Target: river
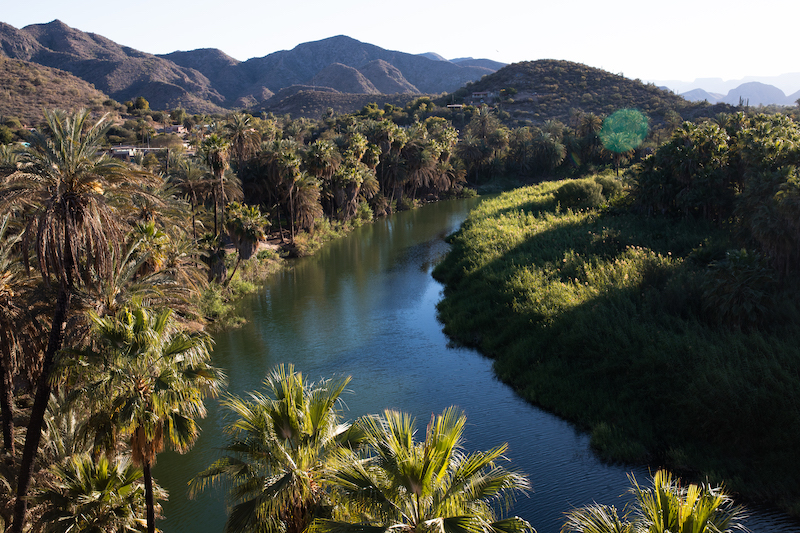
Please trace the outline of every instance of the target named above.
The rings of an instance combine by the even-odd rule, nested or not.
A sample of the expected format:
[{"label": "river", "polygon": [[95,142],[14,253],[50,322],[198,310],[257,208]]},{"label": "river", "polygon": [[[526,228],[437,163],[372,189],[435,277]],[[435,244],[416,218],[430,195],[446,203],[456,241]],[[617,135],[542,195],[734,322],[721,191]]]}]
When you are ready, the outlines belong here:
[{"label": "river", "polygon": [[[292,267],[275,276],[256,294],[242,302],[241,309],[248,322],[244,327],[217,335],[213,361],[229,375],[229,393],[240,394],[259,389],[264,376],[278,363],[291,363],[312,380],[343,374],[353,376],[345,398],[348,419],[394,407],[415,415],[422,430],[432,414],[454,404],[467,413],[467,448],[480,451],[508,441],[510,464],[528,475],[534,491],[519,498],[512,512],[528,520],[541,533],[558,533],[567,510],[594,502],[623,506],[627,500],[628,474],[633,472],[640,482],[647,480],[647,467],[603,465],[589,449],[589,437],[566,422],[524,402],[494,377],[490,361],[471,349],[451,347],[437,320],[435,306],[442,296],[442,286],[430,277],[433,266],[448,250],[443,238],[457,229],[478,199],[441,202],[374,222],[325,247],[317,255],[293,261]],[[226,515],[223,491],[211,488],[193,500],[186,499],[186,482],[219,457],[225,423],[216,400],[210,400],[200,439],[188,454],[161,453],[154,471],[157,481],[170,492],[170,501],[164,503],[165,518],[156,525],[167,533],[221,533]],[[780,514],[753,508],[746,524],[754,532],[800,533],[800,524]]]}]

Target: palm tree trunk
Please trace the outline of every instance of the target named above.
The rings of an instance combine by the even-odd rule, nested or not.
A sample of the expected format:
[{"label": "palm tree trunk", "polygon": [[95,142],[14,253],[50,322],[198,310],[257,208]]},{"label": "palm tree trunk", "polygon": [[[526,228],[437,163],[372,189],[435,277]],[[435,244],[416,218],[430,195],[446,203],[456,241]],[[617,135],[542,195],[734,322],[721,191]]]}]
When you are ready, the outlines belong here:
[{"label": "palm tree trunk", "polygon": [[12,525],[8,532],[13,533],[22,533],[27,511],[27,495],[30,485],[34,461],[40,443],[44,417],[51,393],[50,378],[55,359],[55,354],[62,348],[64,337],[64,331],[71,298],[71,293],[66,286],[62,283],[53,318],[47,348],[45,352],[29,421],[17,482],[17,492]]},{"label": "palm tree trunk", "polygon": [[145,486],[145,495],[147,527],[148,533],[155,533],[155,514],[151,466],[148,461],[144,461],[143,466],[143,474]]},{"label": "palm tree trunk", "polygon": [[[2,377],[0,380],[0,412],[2,415],[2,432],[4,444],[4,450],[9,456],[13,460],[15,450],[14,443],[13,402],[13,379],[10,354],[3,350],[2,357]],[[0,331],[0,337],[4,337],[6,333]],[[2,342],[6,345],[5,338]]]},{"label": "palm tree trunk", "polygon": [[219,178],[219,182],[220,196],[219,200],[220,204],[220,224],[223,228],[226,224],[225,217],[225,195],[223,177],[223,173],[220,173]]}]

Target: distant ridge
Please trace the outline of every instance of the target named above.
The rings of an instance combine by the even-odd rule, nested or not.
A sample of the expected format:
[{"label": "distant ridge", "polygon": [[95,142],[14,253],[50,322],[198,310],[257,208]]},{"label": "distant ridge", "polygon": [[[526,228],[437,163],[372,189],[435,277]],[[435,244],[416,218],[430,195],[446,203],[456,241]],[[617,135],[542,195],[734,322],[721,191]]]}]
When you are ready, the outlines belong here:
[{"label": "distant ridge", "polygon": [[283,88],[298,85],[325,85],[341,93],[381,93],[388,91],[406,94],[438,94],[454,90],[496,70],[488,60],[482,64],[457,64],[446,61],[437,61],[418,55],[386,50],[342,35],[298,45],[294,49],[240,62],[217,49],[202,49],[159,55],[148,54],[116,43],[102,36],[73,29],[57,19],[49,23],[30,25],[20,30],[0,22],[0,54],[67,71],[88,82],[119,102],[144,96],[154,108],[167,109],[180,106],[191,112],[215,113],[270,99]]}]

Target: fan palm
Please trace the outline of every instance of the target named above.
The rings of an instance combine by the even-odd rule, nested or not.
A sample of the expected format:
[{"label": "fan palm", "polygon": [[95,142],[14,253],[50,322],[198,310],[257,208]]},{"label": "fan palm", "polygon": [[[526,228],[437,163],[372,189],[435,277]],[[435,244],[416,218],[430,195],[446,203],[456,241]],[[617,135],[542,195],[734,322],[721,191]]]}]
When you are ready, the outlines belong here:
[{"label": "fan palm", "polygon": [[261,139],[259,134],[252,125],[252,116],[241,113],[233,113],[223,127],[230,144],[230,151],[237,164],[237,170],[241,171],[244,165],[245,160],[253,156],[259,146]]},{"label": "fan palm", "polygon": [[594,504],[567,512],[567,520],[561,532],[590,533],[725,533],[745,529],[741,523],[743,509],[735,505],[720,487],[712,487],[706,484],[699,485],[693,484],[684,487],[665,470],[660,470],[654,475],[651,487],[641,487],[633,475],[628,475],[632,485],[631,491],[635,498],[635,508],[632,519],[630,513],[624,513],[621,518],[613,506]]},{"label": "fan palm", "polygon": [[237,261],[233,271],[227,281],[226,285],[231,281],[242,260],[249,260],[257,250],[259,241],[265,238],[265,231],[270,222],[262,215],[258,206],[250,206],[233,202],[230,206],[228,214],[227,227],[229,235],[237,251]]},{"label": "fan palm", "polygon": [[230,153],[230,144],[228,140],[217,134],[211,134],[203,140],[200,148],[203,159],[215,178],[216,182],[216,187],[214,190],[214,231],[215,235],[219,236],[218,220],[224,221],[224,209],[226,196],[224,185],[224,175],[229,165]]},{"label": "fan palm", "polygon": [[110,271],[112,252],[118,249],[124,235],[119,215],[110,198],[125,198],[141,191],[141,185],[149,180],[155,185],[155,177],[135,169],[102,153],[100,148],[109,125],[103,118],[91,126],[89,112],[84,110],[72,115],[59,111],[45,111],[48,134],[34,134],[31,138],[31,146],[20,155],[17,170],[9,176],[6,185],[0,192],[0,208],[18,210],[30,216],[23,238],[24,263],[28,264],[27,252],[31,243],[35,243],[38,265],[45,283],[50,283],[53,277],[58,282],[59,290],[39,379],[37,385],[18,477],[14,519],[11,531],[21,533],[27,509],[26,496],[29,487],[34,458],[40,441],[44,415],[51,392],[51,374],[56,353],[61,348],[72,292],[75,287],[82,285],[92,272],[104,277]]},{"label": "fan palm", "polygon": [[204,396],[216,396],[224,381],[221,371],[210,366],[210,338],[204,334],[187,334],[177,329],[170,310],[155,311],[136,306],[122,309],[116,316],[100,317],[92,313],[95,333],[103,349],[97,355],[102,361],[96,379],[85,385],[81,391],[89,397],[104,399],[96,413],[100,417],[109,416],[114,427],[129,435],[133,462],[142,466],[144,477],[148,533],[154,532],[155,509],[151,470],[157,455],[167,444],[180,453],[187,451],[199,435],[196,419],[205,416]]},{"label": "fan palm", "polygon": [[191,492],[195,493],[211,483],[224,481],[229,484],[228,496],[232,507],[225,526],[225,532],[271,532],[302,533],[325,502],[326,496],[322,488],[323,465],[340,444],[354,439],[356,433],[352,426],[340,422],[339,399],[350,378],[309,383],[291,364],[275,368],[264,382],[266,393],[251,392],[248,400],[230,395],[221,404],[237,418],[226,428],[232,439],[224,449],[229,455],[217,461],[191,481]]},{"label": "fan palm", "polygon": [[[34,531],[45,533],[125,533],[143,530],[143,521],[140,517],[144,514],[145,506],[144,490],[141,483],[142,471],[125,458],[112,461],[103,454],[96,463],[88,454],[73,456],[67,463],[51,466],[52,480],[46,488],[35,494],[33,501],[41,506],[42,513],[34,525]],[[155,490],[162,499],[167,494],[157,486]]]},{"label": "fan palm", "polygon": [[208,173],[205,169],[188,159],[180,159],[177,165],[173,167],[173,172],[170,179],[187,197],[189,201],[192,214],[192,238],[197,239],[196,224],[196,220],[197,208],[201,201],[212,196],[212,192],[214,188],[214,176]]},{"label": "fan palm", "polygon": [[407,414],[388,410],[381,416],[369,417],[365,422],[366,440],[370,453],[366,456],[347,450],[340,451],[337,463],[328,478],[337,495],[342,496],[335,520],[321,519],[315,521],[310,529],[311,533],[382,532],[442,533],[533,532],[531,525],[520,517],[500,518],[496,512],[497,504],[507,509],[517,492],[530,488],[527,478],[500,465],[507,448],[505,444],[484,452],[466,453],[463,449],[463,432],[467,417],[452,407],[431,419],[423,441],[415,441],[416,421]]}]

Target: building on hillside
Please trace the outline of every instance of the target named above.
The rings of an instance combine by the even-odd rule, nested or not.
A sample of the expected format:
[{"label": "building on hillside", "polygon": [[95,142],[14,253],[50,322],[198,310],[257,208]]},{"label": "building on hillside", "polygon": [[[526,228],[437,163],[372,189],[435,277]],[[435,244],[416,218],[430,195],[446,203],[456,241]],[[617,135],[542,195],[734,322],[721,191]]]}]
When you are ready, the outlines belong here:
[{"label": "building on hillside", "polygon": [[160,132],[167,134],[175,134],[182,135],[187,133],[185,126],[181,125],[168,125],[161,128]]},{"label": "building on hillside", "polygon": [[476,105],[487,104],[493,103],[497,97],[496,93],[489,91],[480,91],[478,92],[473,92],[471,96],[468,103],[472,105]]}]

